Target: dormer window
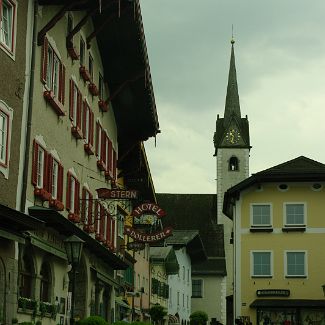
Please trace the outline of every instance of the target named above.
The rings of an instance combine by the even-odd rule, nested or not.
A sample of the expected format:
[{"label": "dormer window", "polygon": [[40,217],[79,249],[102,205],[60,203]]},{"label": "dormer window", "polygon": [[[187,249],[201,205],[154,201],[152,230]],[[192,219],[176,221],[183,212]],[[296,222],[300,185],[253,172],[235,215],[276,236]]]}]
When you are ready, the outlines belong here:
[{"label": "dormer window", "polygon": [[229,171],[238,171],[239,169],[239,162],[237,157],[234,156],[230,158],[229,163]]}]

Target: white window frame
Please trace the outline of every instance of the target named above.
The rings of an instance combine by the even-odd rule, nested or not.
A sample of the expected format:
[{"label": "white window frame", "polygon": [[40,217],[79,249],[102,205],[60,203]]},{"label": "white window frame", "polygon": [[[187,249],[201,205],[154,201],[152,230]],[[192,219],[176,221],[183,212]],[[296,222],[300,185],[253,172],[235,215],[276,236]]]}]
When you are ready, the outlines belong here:
[{"label": "white window frame", "polygon": [[[251,203],[250,206],[250,219],[251,227],[258,228],[263,228],[268,227],[266,228],[272,227],[273,223],[273,207],[272,203],[268,202],[264,203]],[[270,208],[270,223],[266,224],[254,224],[254,216],[253,212],[254,206],[269,206]]]},{"label": "white window frame", "polygon": [[[307,250],[285,250],[284,253],[284,273],[286,278],[307,278],[308,276],[308,254]],[[288,272],[288,253],[303,253],[304,255],[304,274],[298,275],[289,275]]]},{"label": "white window frame", "polygon": [[58,195],[58,191],[59,173],[59,163],[53,156],[52,165],[52,173],[51,178],[52,176],[51,191],[51,195],[53,199],[57,199]]},{"label": "white window frame", "polygon": [[[283,221],[284,227],[306,227],[307,221],[307,203],[305,202],[284,202],[283,205]],[[287,220],[287,206],[290,205],[303,205],[304,216],[302,217],[304,218],[303,223],[288,223]]]},{"label": "white window frame", "polygon": [[[250,266],[251,264],[250,270],[250,274],[252,278],[268,278],[273,277],[273,251],[269,250],[252,250],[254,251],[250,251]],[[270,274],[265,274],[259,275],[254,274],[254,254],[257,253],[269,253],[270,255]]]},{"label": "white window frame", "polygon": [[70,186],[70,212],[73,213],[75,212],[75,198],[76,184],[76,180],[75,176],[71,174],[70,177],[71,177]]},{"label": "white window frame", "polygon": [[[17,28],[17,7],[18,5],[16,0],[0,0],[0,6],[1,4],[0,13],[0,48],[4,50],[14,61],[15,59],[16,36]],[[4,35],[4,18],[3,14],[4,10],[4,6],[5,4],[8,8],[9,6],[8,26],[7,25],[8,30],[7,33],[8,39],[6,42]]]},{"label": "white window frame", "polygon": [[40,189],[44,188],[44,169],[46,150],[40,145],[38,146],[37,165],[37,172],[36,170],[37,176],[37,180],[36,187]]},{"label": "white window frame", "polygon": [[10,150],[11,142],[12,121],[13,117],[13,110],[4,102],[0,100],[0,114],[3,119],[3,126],[0,125],[1,130],[0,131],[1,134],[0,139],[0,172],[4,175],[6,179],[8,179],[9,173]]}]

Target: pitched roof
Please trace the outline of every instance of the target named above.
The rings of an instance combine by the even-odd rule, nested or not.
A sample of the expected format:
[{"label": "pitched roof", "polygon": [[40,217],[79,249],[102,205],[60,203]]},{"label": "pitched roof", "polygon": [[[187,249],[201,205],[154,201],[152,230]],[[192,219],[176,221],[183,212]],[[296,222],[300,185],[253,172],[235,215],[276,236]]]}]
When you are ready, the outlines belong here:
[{"label": "pitched roof", "polygon": [[228,217],[232,218],[231,207],[233,199],[237,197],[241,191],[256,184],[271,182],[292,182],[325,181],[325,164],[324,164],[303,156],[298,157],[254,174],[248,178],[237,184],[226,191],[224,199],[223,211]]},{"label": "pitched roof", "polygon": [[[217,225],[217,196],[214,194],[178,194],[156,193],[157,201],[160,207],[164,209],[167,215],[162,220],[164,226],[170,226],[177,230],[198,230],[208,257],[225,257],[224,250],[223,225]],[[224,268],[221,264],[217,266],[221,268],[220,272],[225,272]],[[215,265],[211,265],[211,269],[215,267]],[[210,267],[208,262],[206,267]]]},{"label": "pitched roof", "polygon": [[207,258],[206,252],[198,230],[173,230],[173,236],[166,238],[166,244],[171,245],[176,249],[182,247],[186,247],[187,252],[190,257],[192,264],[200,263],[206,260]]},{"label": "pitched roof", "polygon": [[166,272],[166,274],[177,274],[179,270],[179,266],[175,252],[172,246],[168,246],[164,247],[150,247],[150,259],[153,263],[156,262],[163,262],[165,266]]}]

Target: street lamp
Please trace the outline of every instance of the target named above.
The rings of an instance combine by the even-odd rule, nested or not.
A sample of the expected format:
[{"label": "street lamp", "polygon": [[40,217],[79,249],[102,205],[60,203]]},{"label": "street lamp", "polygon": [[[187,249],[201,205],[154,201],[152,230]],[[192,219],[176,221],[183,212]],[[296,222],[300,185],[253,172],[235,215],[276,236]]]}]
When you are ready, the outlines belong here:
[{"label": "street lamp", "polygon": [[75,288],[76,272],[76,268],[78,267],[80,260],[84,241],[75,235],[72,235],[64,240],[65,249],[67,254],[68,263],[71,264],[72,270],[72,289],[71,306],[70,325],[74,325],[74,316],[75,294]]}]

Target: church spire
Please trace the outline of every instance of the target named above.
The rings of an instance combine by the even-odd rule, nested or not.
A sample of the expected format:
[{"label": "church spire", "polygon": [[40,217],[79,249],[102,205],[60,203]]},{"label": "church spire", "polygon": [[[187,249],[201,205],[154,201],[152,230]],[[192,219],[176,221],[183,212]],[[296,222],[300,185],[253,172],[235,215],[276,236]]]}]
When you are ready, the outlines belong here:
[{"label": "church spire", "polygon": [[240,119],[241,117],[239,100],[237,80],[236,73],[235,59],[234,50],[234,45],[235,41],[232,37],[231,44],[231,55],[228,82],[226,100],[225,106],[224,119],[225,125],[229,122],[232,115],[236,115],[236,117]]}]

